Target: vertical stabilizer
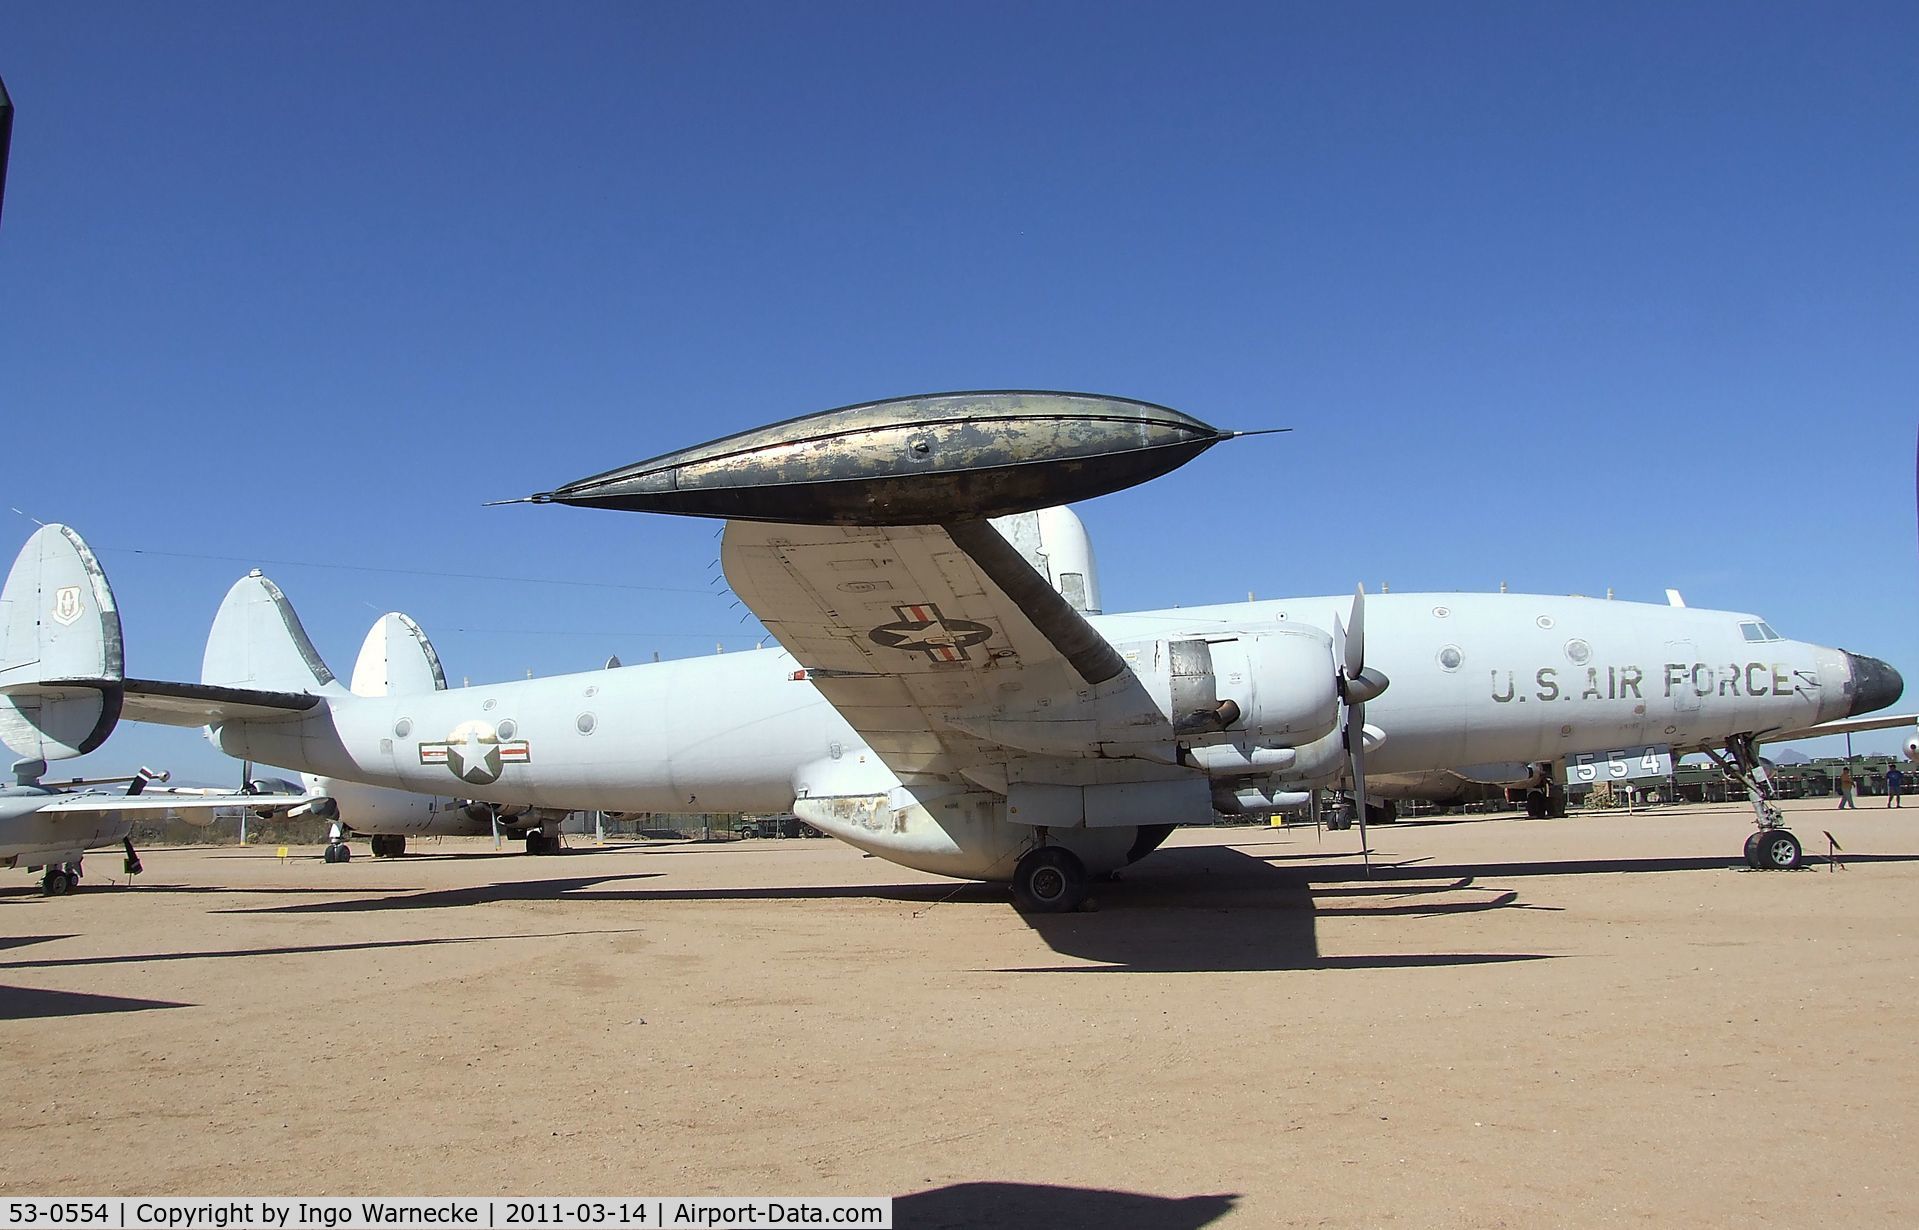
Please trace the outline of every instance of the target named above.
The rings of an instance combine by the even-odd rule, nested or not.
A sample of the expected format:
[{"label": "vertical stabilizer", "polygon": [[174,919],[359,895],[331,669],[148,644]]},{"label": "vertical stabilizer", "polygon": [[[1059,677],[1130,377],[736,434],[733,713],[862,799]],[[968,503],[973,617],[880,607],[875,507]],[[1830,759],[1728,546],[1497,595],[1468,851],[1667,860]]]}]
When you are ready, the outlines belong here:
[{"label": "vertical stabilizer", "polygon": [[382,616],[369,631],[360,650],[351,678],[350,691],[359,696],[401,695],[445,690],[447,685],[441,662],[429,639],[416,621],[402,613],[392,612]]},{"label": "vertical stabilizer", "polygon": [[21,550],[0,592],[0,741],[28,759],[56,759],[82,755],[102,744],[119,717],[124,666],[120,622],[112,591],[94,554],[75,530],[52,523],[36,531]]},{"label": "vertical stabilizer", "polygon": [[1030,565],[1081,614],[1100,614],[1102,609],[1097,572],[1089,536],[1079,518],[1069,507],[1057,506],[990,519],[990,524],[1014,545]]},{"label": "vertical stabilizer", "polygon": [[317,653],[292,607],[279,587],[256,570],[233,584],[217,613],[204,652],[202,682],[208,685],[292,692],[317,692],[335,684],[335,677]]}]

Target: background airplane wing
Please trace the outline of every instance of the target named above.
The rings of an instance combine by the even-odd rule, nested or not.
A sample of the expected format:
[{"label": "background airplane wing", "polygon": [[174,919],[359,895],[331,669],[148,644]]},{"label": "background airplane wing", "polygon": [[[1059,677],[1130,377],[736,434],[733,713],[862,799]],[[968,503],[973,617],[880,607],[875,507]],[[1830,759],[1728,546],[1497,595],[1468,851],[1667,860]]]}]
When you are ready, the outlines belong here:
[{"label": "background airplane wing", "polygon": [[1757,732],[1756,737],[1761,743],[1772,743],[1819,737],[1829,735],[1855,733],[1919,724],[1919,714],[1908,713],[1895,715],[1879,714],[1841,719],[1810,726],[1770,731]]},{"label": "background airplane wing", "polygon": [[1097,711],[1111,714],[1116,703],[1140,725],[1164,720],[1119,655],[987,522],[908,527],[821,526],[732,521],[725,529],[722,560],[729,585],[904,785],[953,781],[966,770],[1007,761],[1010,752],[994,737],[995,724],[1017,715],[1044,714],[1060,745],[1083,744],[1097,736]]},{"label": "background airplane wing", "polygon": [[132,815],[158,815],[167,813],[208,812],[242,807],[255,812],[287,810],[325,797],[313,794],[245,794],[234,792],[180,792],[150,788],[139,795],[111,794],[72,794],[55,798],[39,809],[38,814],[113,812]]}]

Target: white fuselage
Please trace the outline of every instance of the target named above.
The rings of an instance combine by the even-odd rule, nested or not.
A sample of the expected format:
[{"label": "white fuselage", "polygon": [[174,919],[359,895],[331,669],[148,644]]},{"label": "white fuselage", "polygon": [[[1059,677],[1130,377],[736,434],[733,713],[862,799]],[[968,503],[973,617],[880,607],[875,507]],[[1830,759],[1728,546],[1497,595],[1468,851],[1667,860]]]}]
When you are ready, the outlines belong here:
[{"label": "white fuselage", "polygon": [[[285,720],[227,723],[216,731],[224,751],[262,763],[411,791],[562,810],[768,812],[823,798],[869,800],[863,821],[843,823],[816,801],[804,818],[884,857],[947,874],[1002,879],[1006,855],[1032,832],[993,813],[991,795],[962,788],[946,803],[900,796],[898,782],[780,648],[399,696],[355,696],[334,684],[317,710]],[[1846,713],[1848,669],[1843,653],[1804,642],[1750,639],[1755,617],[1726,612],[1578,598],[1498,594],[1387,594],[1367,599],[1367,664],[1385,672],[1391,686],[1367,706],[1366,723],[1383,734],[1367,756],[1368,770],[1382,774],[1566,758],[1643,744],[1699,746],[1758,729],[1808,725]],[[1332,596],[1094,616],[1094,626],[1115,645],[1302,625],[1325,629],[1347,614],[1351,598]],[[1130,831],[1083,837],[1092,870],[1124,862]],[[1209,815],[1167,816],[1167,823],[1205,822]]]}]

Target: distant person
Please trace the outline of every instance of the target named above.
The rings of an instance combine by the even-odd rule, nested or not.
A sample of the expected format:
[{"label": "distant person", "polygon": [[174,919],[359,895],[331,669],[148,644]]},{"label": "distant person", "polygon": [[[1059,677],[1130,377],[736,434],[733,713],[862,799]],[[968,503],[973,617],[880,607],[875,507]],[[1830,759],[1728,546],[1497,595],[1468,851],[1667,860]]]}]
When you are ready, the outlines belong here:
[{"label": "distant person", "polygon": [[1839,798],[1838,809],[1856,808],[1855,797],[1855,782],[1849,767],[1842,769],[1838,785]]},{"label": "distant person", "polygon": [[1902,807],[1901,794],[1904,778],[1902,771],[1894,764],[1888,768],[1885,777],[1888,799],[1887,807]]}]

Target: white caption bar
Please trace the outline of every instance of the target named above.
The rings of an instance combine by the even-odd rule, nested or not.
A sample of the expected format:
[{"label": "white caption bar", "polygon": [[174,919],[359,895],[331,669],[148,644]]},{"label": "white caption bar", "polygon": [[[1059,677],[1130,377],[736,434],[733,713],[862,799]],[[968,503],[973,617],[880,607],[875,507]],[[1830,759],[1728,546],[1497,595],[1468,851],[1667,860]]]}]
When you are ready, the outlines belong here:
[{"label": "white caption bar", "polygon": [[532,1198],[294,1197],[177,1198],[102,1197],[98,1198],[23,1198],[0,1201],[0,1227],[92,1227],[107,1230],[358,1230],[365,1227],[472,1228],[479,1230],[552,1230],[640,1228],[647,1230],[728,1230],[739,1227],[856,1227],[892,1230],[893,1198],[743,1197],[586,1197]]}]

